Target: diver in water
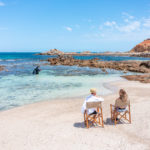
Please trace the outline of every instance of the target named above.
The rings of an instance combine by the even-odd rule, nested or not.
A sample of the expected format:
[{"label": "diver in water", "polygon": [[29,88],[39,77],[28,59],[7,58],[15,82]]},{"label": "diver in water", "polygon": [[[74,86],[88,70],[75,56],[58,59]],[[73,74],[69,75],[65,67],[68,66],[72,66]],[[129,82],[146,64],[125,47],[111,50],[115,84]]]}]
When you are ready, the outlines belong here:
[{"label": "diver in water", "polygon": [[41,70],[40,71],[39,66],[37,66],[33,71],[33,73],[34,75],[39,74],[39,73]]}]

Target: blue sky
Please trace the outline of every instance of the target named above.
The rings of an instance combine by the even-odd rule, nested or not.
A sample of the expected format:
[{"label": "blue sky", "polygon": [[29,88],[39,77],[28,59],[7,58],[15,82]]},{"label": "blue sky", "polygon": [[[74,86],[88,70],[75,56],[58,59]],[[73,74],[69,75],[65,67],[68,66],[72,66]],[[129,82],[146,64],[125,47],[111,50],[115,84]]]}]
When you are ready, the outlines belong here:
[{"label": "blue sky", "polygon": [[98,51],[100,52],[105,51],[127,51],[134,47],[137,44],[147,38],[150,38],[150,0],[128,0],[124,1],[118,0],[0,0],[0,51],[44,51],[48,50],[52,48],[57,48],[64,51],[81,51],[85,50]]}]

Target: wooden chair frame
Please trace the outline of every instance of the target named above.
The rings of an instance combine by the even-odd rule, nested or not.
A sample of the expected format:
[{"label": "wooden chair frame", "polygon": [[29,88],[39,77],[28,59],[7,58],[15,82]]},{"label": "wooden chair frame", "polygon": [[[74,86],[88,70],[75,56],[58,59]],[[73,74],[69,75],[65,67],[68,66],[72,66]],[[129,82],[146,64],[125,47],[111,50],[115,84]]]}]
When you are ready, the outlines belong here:
[{"label": "wooden chair frame", "polygon": [[[89,128],[91,124],[95,124],[94,123],[99,125],[100,126],[104,127],[103,119],[103,115],[102,106],[101,102],[87,102],[86,105],[86,109],[84,113],[84,122],[87,128]],[[94,114],[88,115],[87,110],[91,108],[96,108],[97,112],[97,114]]]},{"label": "wooden chair frame", "polygon": [[[115,106],[111,104],[110,105],[111,118],[112,122],[114,119],[115,125],[122,119],[123,119],[129,122],[130,124],[131,122],[131,116],[130,107],[130,103],[127,107],[126,110],[122,112],[118,112]],[[119,117],[118,119],[117,121],[117,117]],[[127,116],[128,113],[128,118]]]}]

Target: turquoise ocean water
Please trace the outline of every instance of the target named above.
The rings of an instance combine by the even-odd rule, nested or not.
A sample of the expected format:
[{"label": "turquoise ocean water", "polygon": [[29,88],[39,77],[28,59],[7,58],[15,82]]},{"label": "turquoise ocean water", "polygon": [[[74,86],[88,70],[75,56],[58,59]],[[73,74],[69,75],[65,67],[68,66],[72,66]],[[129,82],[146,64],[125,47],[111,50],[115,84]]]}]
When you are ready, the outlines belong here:
[{"label": "turquoise ocean water", "polygon": [[[110,73],[106,74],[100,70],[102,69],[85,67],[69,66],[47,66],[43,64],[47,61],[40,61],[46,59],[51,56],[39,56],[34,53],[0,53],[0,65],[5,65],[5,71],[0,72],[0,110],[4,110],[19,106],[26,104],[34,103],[35,102],[44,100],[61,99],[77,97],[84,97],[89,94],[89,90],[92,86],[98,89],[98,94],[105,95],[111,93],[110,89],[105,88],[103,84],[105,83],[109,83],[112,81],[120,80],[120,75],[123,75],[123,72],[119,71],[111,70],[106,70]],[[124,60],[149,60],[149,58],[124,57],[98,56],[74,56],[77,59],[91,59],[95,57],[99,57],[101,60],[108,61],[113,60],[117,61]],[[32,75],[32,70],[38,65],[40,65],[40,69],[42,70],[39,75]]]}]

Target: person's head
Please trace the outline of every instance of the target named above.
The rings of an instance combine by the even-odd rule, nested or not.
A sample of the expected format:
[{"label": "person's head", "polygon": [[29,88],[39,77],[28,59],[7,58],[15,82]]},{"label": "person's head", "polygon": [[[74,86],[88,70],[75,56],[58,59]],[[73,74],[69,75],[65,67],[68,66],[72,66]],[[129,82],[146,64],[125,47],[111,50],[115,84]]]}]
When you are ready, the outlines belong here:
[{"label": "person's head", "polygon": [[90,91],[90,92],[92,95],[96,95],[96,91],[97,92],[95,88],[91,88]]},{"label": "person's head", "polygon": [[128,96],[127,95],[126,91],[124,89],[120,89],[119,94],[121,100],[125,100],[126,101]]},{"label": "person's head", "polygon": [[39,69],[40,66],[38,64],[35,69]]}]

